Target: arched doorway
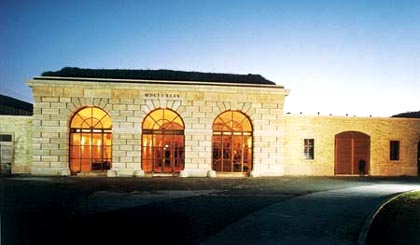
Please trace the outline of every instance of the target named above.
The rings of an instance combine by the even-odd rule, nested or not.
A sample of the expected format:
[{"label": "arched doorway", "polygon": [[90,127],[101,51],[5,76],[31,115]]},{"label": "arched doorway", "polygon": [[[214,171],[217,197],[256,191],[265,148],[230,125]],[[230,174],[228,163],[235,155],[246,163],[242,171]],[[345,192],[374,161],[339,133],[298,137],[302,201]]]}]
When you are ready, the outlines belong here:
[{"label": "arched doorway", "polygon": [[111,168],[112,160],[112,122],[110,116],[103,110],[97,107],[85,107],[77,112],[72,118],[70,124],[70,157],[69,162],[71,173],[76,174],[81,172],[104,171]]},{"label": "arched doorway", "polygon": [[225,111],[216,118],[213,124],[212,149],[212,169],[221,172],[244,172],[249,173],[252,169],[252,124],[248,117],[240,111]]},{"label": "arched doorway", "polygon": [[182,118],[175,112],[169,109],[158,109],[149,113],[143,121],[142,130],[142,169],[147,173],[178,173],[184,169],[184,124]]},{"label": "arched doorway", "polygon": [[335,136],[335,174],[347,174],[351,175],[356,174],[360,174],[359,167],[359,162],[364,160],[365,164],[365,173],[368,174],[370,167],[370,136],[366,134],[360,132],[352,131],[349,131],[340,133]]}]

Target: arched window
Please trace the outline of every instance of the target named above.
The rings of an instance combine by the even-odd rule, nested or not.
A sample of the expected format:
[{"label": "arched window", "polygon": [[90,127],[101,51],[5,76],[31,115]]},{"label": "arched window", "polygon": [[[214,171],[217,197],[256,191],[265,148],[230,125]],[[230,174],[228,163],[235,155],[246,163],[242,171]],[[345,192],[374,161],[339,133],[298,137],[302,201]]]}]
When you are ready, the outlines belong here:
[{"label": "arched window", "polygon": [[180,116],[175,112],[169,109],[158,109],[149,113],[143,121],[142,130],[142,169],[147,173],[178,173],[184,169],[184,124]]},{"label": "arched window", "polygon": [[112,156],[112,122],[110,117],[106,112],[99,108],[95,107],[85,107],[76,113],[71,120],[70,127],[70,169],[72,174],[76,174],[81,172],[100,171],[104,171],[111,168]]},{"label": "arched window", "polygon": [[212,158],[212,166],[213,170],[223,172],[244,172],[249,173],[252,168],[252,127],[251,122],[246,115],[239,111],[225,111],[216,118],[213,124],[212,151],[213,151]]}]

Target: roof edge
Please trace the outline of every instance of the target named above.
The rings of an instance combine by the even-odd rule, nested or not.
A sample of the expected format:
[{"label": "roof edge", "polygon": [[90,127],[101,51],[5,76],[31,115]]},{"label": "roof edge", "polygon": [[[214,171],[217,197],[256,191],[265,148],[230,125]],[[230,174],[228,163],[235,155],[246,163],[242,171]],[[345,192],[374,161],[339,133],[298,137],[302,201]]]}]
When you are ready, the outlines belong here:
[{"label": "roof edge", "polygon": [[65,67],[57,71],[47,71],[42,73],[41,76],[64,77],[93,78],[101,78],[124,79],[147,80],[183,81],[211,82],[224,83],[262,84],[271,85],[277,84],[265,78],[259,74],[246,74],[224,73],[206,72],[188,71],[184,71],[164,69],[158,69],[154,70],[150,69],[98,69],[87,68],[69,67]]},{"label": "roof edge", "polygon": [[[45,76],[35,76],[32,81],[66,81],[89,82],[109,82],[133,84],[139,83],[142,84],[159,84],[182,85],[189,85],[212,86],[240,87],[250,87],[273,88],[284,89],[284,85],[270,84],[262,84],[242,83],[226,82],[188,81],[159,80],[135,79],[130,79],[108,78],[95,78],[79,77]],[[31,85],[31,81],[26,82]]]}]

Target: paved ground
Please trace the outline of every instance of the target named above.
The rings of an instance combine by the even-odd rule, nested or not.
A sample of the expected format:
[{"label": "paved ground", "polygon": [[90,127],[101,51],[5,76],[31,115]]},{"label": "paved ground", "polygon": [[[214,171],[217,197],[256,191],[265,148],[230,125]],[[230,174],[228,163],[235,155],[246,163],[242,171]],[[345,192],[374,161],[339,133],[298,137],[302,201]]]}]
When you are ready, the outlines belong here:
[{"label": "paved ground", "polygon": [[123,244],[135,241],[139,243],[151,239],[157,244],[302,244],[352,244],[363,243],[369,218],[380,204],[397,193],[420,188],[419,178],[370,178],[348,177],[344,178],[300,177],[224,179],[192,178],[89,178],[66,177],[68,178],[4,177],[0,178],[1,230],[2,245],[13,244],[69,244],[90,242],[97,244]]}]

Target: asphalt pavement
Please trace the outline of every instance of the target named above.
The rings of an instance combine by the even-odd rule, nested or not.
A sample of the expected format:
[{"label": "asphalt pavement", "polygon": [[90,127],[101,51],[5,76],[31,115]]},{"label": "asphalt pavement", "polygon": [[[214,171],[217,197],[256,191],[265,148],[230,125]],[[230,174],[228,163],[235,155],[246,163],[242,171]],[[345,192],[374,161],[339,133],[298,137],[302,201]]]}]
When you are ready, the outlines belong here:
[{"label": "asphalt pavement", "polygon": [[141,244],[150,241],[155,244],[363,244],[372,216],[379,206],[390,198],[400,193],[420,188],[419,178],[322,177],[239,178],[96,178],[66,177],[62,178],[24,177],[0,177],[1,244],[76,244],[81,243],[104,244]]},{"label": "asphalt pavement", "polygon": [[378,208],[393,195],[419,188],[419,184],[399,184],[377,184],[365,186],[360,186],[328,191],[323,191],[301,196],[277,203],[253,213],[224,229],[202,244],[357,244],[364,244],[371,219]]}]

